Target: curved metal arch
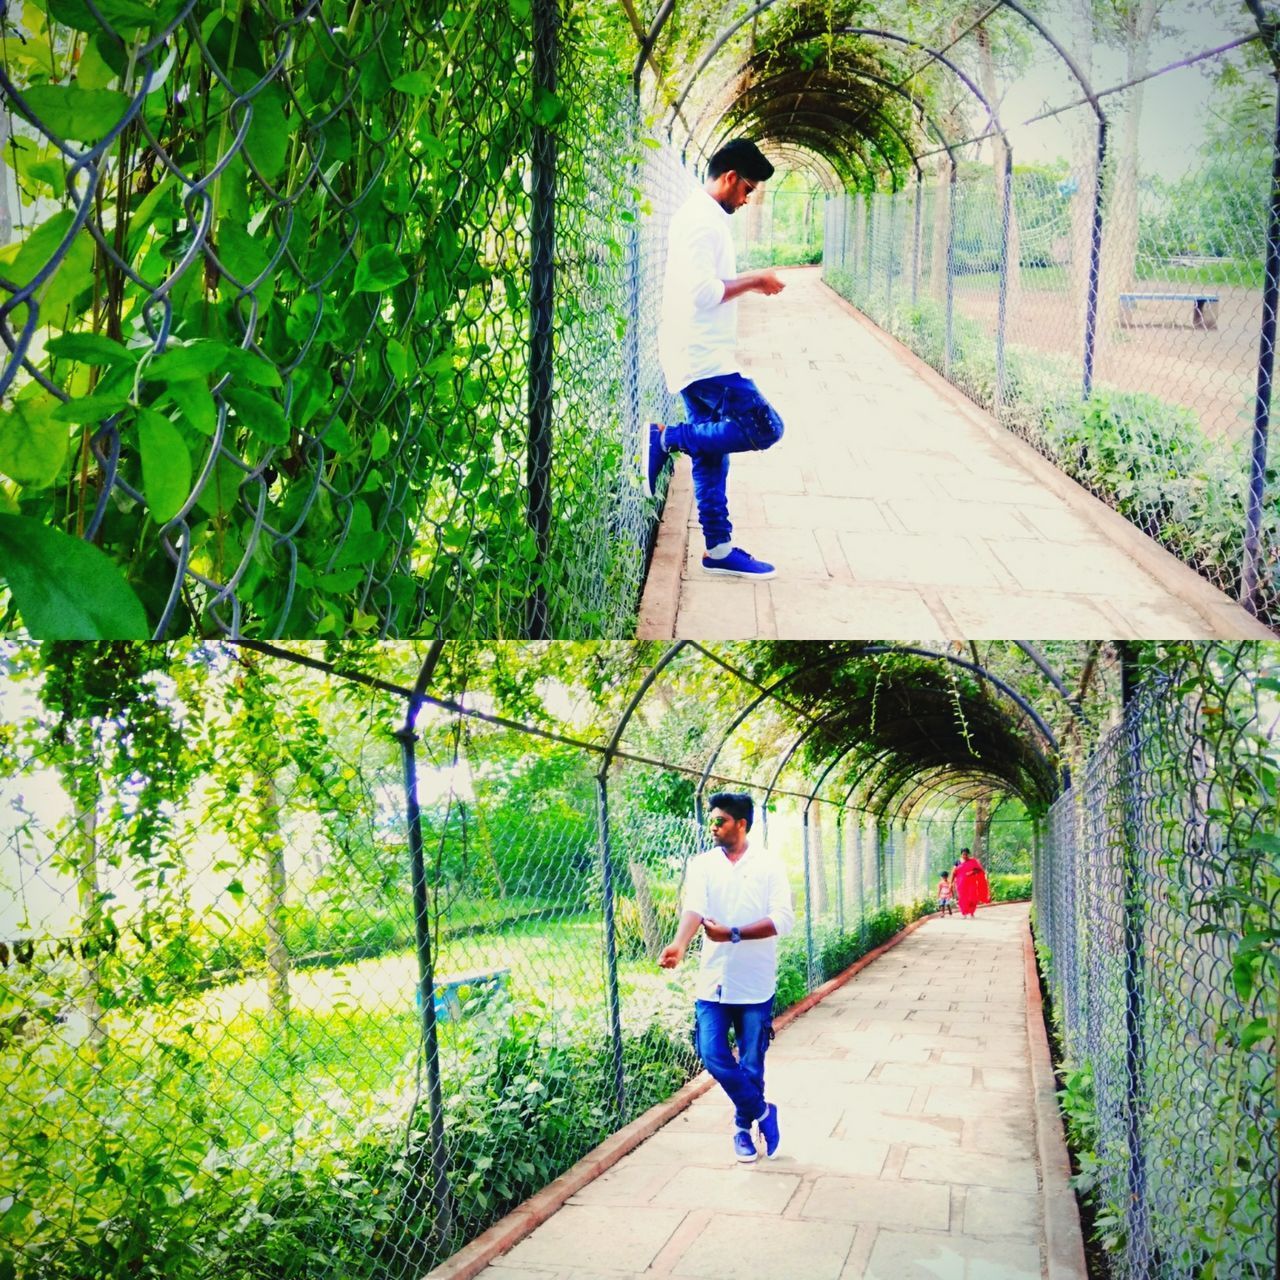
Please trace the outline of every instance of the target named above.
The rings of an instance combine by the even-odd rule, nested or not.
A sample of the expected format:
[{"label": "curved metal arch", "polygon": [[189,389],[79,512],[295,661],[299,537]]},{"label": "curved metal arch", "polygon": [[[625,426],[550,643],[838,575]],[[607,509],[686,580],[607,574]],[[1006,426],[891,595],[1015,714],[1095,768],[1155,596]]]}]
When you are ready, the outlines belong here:
[{"label": "curved metal arch", "polygon": [[[898,167],[876,139],[870,134],[860,135],[834,136],[828,131],[823,129],[824,122],[838,122],[835,117],[822,115],[812,111],[796,111],[791,112],[788,127],[794,129],[796,125],[803,124],[805,132],[813,130],[814,140],[810,145],[817,149],[819,141],[829,141],[833,146],[842,144],[850,150],[859,162],[864,172],[869,175],[875,172],[868,158],[859,151],[855,139],[866,141],[879,153],[883,164],[894,175],[895,189],[901,189]],[[916,163],[912,155],[912,163]]]},{"label": "curved metal arch", "polygon": [[[1028,744],[1035,753],[1038,759],[1048,773],[1053,774],[1053,764],[1034,741]],[[902,747],[894,746],[876,754],[877,760],[887,754],[902,756],[904,759],[911,758]],[[992,775],[1000,786],[1016,791],[1018,787],[1016,780],[998,775]],[[945,767],[959,769],[966,766],[958,764],[950,764],[945,766],[921,765],[921,770],[937,767]],[[944,712],[940,710],[934,713],[932,718],[937,719],[951,716],[951,711]],[[909,719],[914,723],[921,723],[925,717],[914,715],[902,719]],[[854,742],[852,749],[860,745],[867,745],[868,739],[859,739]],[[831,716],[839,714],[844,708],[839,708],[832,712]],[[888,722],[893,725],[901,723],[900,719]],[[915,764],[920,764],[920,760],[915,760]],[[841,752],[842,756],[849,753]]]},{"label": "curved metal arch", "polygon": [[[899,801],[893,819],[924,821],[914,817],[915,800],[913,798],[920,792],[924,792],[922,799],[926,799],[932,788],[927,788],[921,783],[907,792],[903,799]],[[999,794],[1001,798],[997,805],[997,809],[1014,793],[1008,787],[993,787],[986,790],[985,794]],[[961,798],[957,793],[961,784],[957,779],[956,787],[946,793],[946,798]],[[979,796],[973,796],[965,799],[960,812],[970,804],[978,802]]]},{"label": "curved metal arch", "polygon": [[[779,166],[791,172],[799,172],[814,180],[824,194],[833,195],[840,189],[839,175],[831,161],[819,152],[793,142],[781,142],[770,149],[775,151]],[[770,194],[775,199],[778,193],[775,187]]]},{"label": "curved metal arch", "polygon": [[[847,189],[845,185],[850,179],[856,179],[859,172],[871,172],[870,160],[860,151],[851,139],[833,137],[821,127],[823,117],[806,115],[797,118],[787,137],[787,145],[811,149],[814,154],[827,156],[819,149],[822,144],[829,144],[829,150],[838,155],[845,169],[837,192]],[[828,159],[834,170],[835,162]],[[889,163],[887,156],[884,163]]]},{"label": "curved metal arch", "polygon": [[[850,78],[864,80],[879,84],[908,101],[933,132],[954,163],[954,152],[960,144],[950,141],[937,123],[928,112],[922,99],[890,81],[871,72],[859,71],[849,73]],[[774,76],[752,85],[750,92],[755,93],[775,83],[783,76]],[[713,137],[732,108],[732,104],[722,111],[715,123],[708,132]],[[817,98],[824,98],[829,94],[825,90],[809,96]],[[705,110],[694,123],[694,128],[701,123]],[[915,157],[916,153],[912,150],[910,154]]]},{"label": "curved metal arch", "polygon": [[[931,814],[944,802],[957,799],[964,799],[957,813],[962,813],[970,804],[975,803],[979,797],[961,797],[958,793],[958,786],[947,791],[943,792],[937,801],[927,812]],[[1025,807],[1026,801],[1010,788],[993,788],[992,791],[1001,795],[1000,805],[1009,797],[1016,797]],[[932,817],[925,819],[911,819],[919,821],[933,821]],[[901,804],[898,811],[901,812]]]},{"label": "curved metal arch", "polygon": [[[1016,0],[995,0],[999,5],[1012,11],[1033,27],[1058,55],[1079,84],[1100,122],[1105,119],[1097,96],[1091,84],[1075,61],[1056,38]],[[638,92],[642,77],[644,62],[654,46],[674,8],[675,0],[664,0],[642,45],[633,77],[633,82]],[[755,17],[773,7],[779,0],[761,0],[750,16]],[[1258,19],[1260,32],[1263,26],[1260,5],[1253,15]],[[1256,0],[1246,0],[1252,10]]]},{"label": "curved metal arch", "polygon": [[[880,39],[895,41],[930,54],[932,59],[947,67],[961,80],[987,111],[989,119],[999,134],[1007,140],[1007,132],[1000,121],[998,112],[965,71],[952,62],[940,51],[935,50],[919,41],[877,28],[845,27],[830,32],[820,31],[794,33],[789,39],[796,42],[832,35],[870,36]],[[708,57],[694,72],[676,104],[668,128],[672,128],[686,97],[709,60]],[[724,44],[722,40],[714,48],[710,56],[714,56]]]},{"label": "curved metal arch", "polygon": [[[826,115],[813,111],[801,111],[798,106],[791,113],[790,124],[800,119],[811,120],[817,125],[828,120],[835,124],[848,126],[848,145],[852,147],[854,138],[864,140],[876,149],[885,164],[897,178],[898,167],[886,152],[879,139],[871,133],[858,133],[853,130],[850,123],[835,115]],[[890,130],[899,141],[919,178],[923,178],[923,169],[908,137],[887,114],[877,108],[874,113]],[[829,94],[805,94],[806,102],[819,105]],[[846,140],[846,134],[833,135],[829,130],[823,130],[819,136],[834,143],[838,136],[842,142]],[[865,158],[858,152],[860,160],[870,173],[870,167]],[[705,149],[699,149],[699,157],[705,157]],[[788,93],[778,95],[781,99],[792,95]],[[721,122],[717,120],[717,128]]]},{"label": "curved metal arch", "polygon": [[615,724],[614,729],[603,753],[599,776],[604,777],[608,772],[621,741],[622,735],[643,698],[657,678],[670,662],[692,643],[687,640],[680,640],[669,646],[646,674],[628,702]]},{"label": "curved metal arch", "polygon": [[[901,767],[889,769],[883,777],[873,780],[868,797],[868,802],[874,802],[887,787],[887,796],[876,805],[878,810],[888,821],[888,811],[891,803],[904,786],[911,786],[916,775],[910,768]],[[989,779],[993,789],[1008,785],[1004,780],[975,769],[970,776],[976,779]],[[964,770],[946,765],[931,766],[935,774],[964,774]],[[920,769],[919,774],[927,772]]]},{"label": "curved metal arch", "polygon": [[[875,108],[865,107],[861,114],[865,116],[869,112],[885,124],[899,141],[919,175],[923,173],[919,160],[920,155],[912,145],[910,138],[878,104]],[[689,145],[703,119],[715,107],[709,102],[702,110],[690,129],[681,151],[682,160],[687,157]],[[877,139],[869,133],[855,136],[865,137],[874,144],[887,163],[892,164]],[[934,128],[945,150],[950,146],[935,124]],[[708,151],[707,145],[698,145],[698,155],[705,160]],[[725,108],[716,124],[717,128],[732,106]]]},{"label": "curved metal arch", "polygon": [[890,645],[868,645],[854,653],[830,650],[823,655],[822,660],[807,664],[779,678],[759,692],[732,720],[707,760],[695,794],[695,811],[700,821],[702,817],[702,796],[711,773],[721,753],[735,732],[753,711],[779,688],[800,676],[829,665],[859,656],[872,657],[884,654],[903,653],[951,663],[982,676],[1012,700],[1042,733],[1055,755],[1060,751],[1056,739],[1040,717],[1024,698],[983,666],[947,653],[943,653],[916,646]]}]

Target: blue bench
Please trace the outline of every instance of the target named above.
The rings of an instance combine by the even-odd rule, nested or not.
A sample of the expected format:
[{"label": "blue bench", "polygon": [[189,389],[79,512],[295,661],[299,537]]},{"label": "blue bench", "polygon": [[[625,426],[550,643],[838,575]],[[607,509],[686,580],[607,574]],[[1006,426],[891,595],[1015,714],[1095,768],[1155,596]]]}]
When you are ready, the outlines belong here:
[{"label": "blue bench", "polygon": [[1130,324],[1138,301],[1168,301],[1192,303],[1192,328],[1208,330],[1217,328],[1219,296],[1208,292],[1190,293],[1145,293],[1122,293],[1120,297],[1122,326]]},{"label": "blue bench", "polygon": [[[476,971],[470,973],[437,977],[433,989],[433,1004],[438,1021],[458,1021],[467,1010],[466,1006],[478,1001],[483,1004],[505,988],[509,974],[509,968],[490,971]],[[416,996],[416,1004],[421,1005],[420,991]]]}]

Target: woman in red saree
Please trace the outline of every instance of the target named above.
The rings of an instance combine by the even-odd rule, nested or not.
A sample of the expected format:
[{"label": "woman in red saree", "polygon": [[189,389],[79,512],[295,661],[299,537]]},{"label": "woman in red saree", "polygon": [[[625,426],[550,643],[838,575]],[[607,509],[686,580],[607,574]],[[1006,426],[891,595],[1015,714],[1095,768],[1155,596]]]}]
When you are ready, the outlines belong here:
[{"label": "woman in red saree", "polygon": [[984,868],[978,859],[973,856],[970,849],[964,847],[961,851],[961,862],[955,867],[952,878],[955,886],[961,916],[971,918],[975,915],[977,907],[982,904],[989,904],[991,900],[989,887]]}]

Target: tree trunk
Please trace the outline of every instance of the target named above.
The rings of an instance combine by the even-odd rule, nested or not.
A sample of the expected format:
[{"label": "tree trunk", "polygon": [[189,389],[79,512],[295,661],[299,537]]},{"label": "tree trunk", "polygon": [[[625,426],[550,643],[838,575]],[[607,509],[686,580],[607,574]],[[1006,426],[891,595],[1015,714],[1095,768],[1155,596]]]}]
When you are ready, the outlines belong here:
[{"label": "tree trunk", "polygon": [[[1119,329],[1120,312],[1119,295],[1131,289],[1135,278],[1138,237],[1139,138],[1144,88],[1140,83],[1123,94],[1123,116],[1112,140],[1114,161],[1108,166],[1098,330],[1099,348],[1113,340]],[[1127,62],[1126,81],[1144,76],[1149,68],[1150,45],[1158,9],[1158,0],[1140,0],[1130,12],[1126,26]]]},{"label": "tree trunk", "polygon": [[259,767],[255,772],[255,795],[257,812],[256,833],[265,868],[265,893],[263,912],[267,943],[267,977],[269,1005],[273,1017],[282,1029],[288,1026],[290,1007],[289,975],[290,959],[286,942],[286,874],[284,862],[284,843],[280,828],[280,802],[274,775]]},{"label": "tree trunk", "polygon": [[[1007,297],[1011,306],[1021,290],[1020,263],[1020,242],[1017,209],[1010,190],[1010,216],[1008,234],[1008,246]],[[989,37],[984,24],[977,29],[980,81],[983,94],[994,107],[998,107],[1000,95],[997,84]],[[1013,182],[1012,167],[1009,161],[1011,149],[1002,135],[996,134],[992,140],[995,159],[995,181],[997,245],[1005,190],[1006,170],[1009,183]]]},{"label": "tree trunk", "polygon": [[827,913],[829,902],[829,895],[826,875],[822,827],[822,805],[816,804],[810,808],[810,881],[813,901],[811,905],[814,921],[819,920]]},{"label": "tree trunk", "polygon": [[77,898],[81,919],[81,951],[83,963],[84,983],[79,1012],[86,1022],[88,1041],[94,1049],[102,1049],[106,1040],[101,1001],[101,966],[100,953],[105,934],[101,892],[98,875],[98,850],[97,839],[98,817],[102,796],[100,778],[95,768],[90,779],[75,787],[73,792],[77,810],[75,819],[77,835]]},{"label": "tree trunk", "polygon": [[[1082,109],[1073,134],[1072,160],[1070,176],[1077,188],[1070,197],[1070,235],[1069,288],[1071,326],[1070,332],[1071,351],[1082,358],[1083,350],[1092,235],[1094,197],[1097,179],[1097,122],[1092,110]],[[1072,41],[1074,58],[1086,78],[1091,77],[1094,40],[1094,20],[1092,0],[1075,0],[1071,10]]]},{"label": "tree trunk", "polygon": [[640,916],[642,933],[646,954],[651,959],[656,959],[662,950],[664,943],[661,934],[657,910],[649,884],[647,870],[643,864],[631,860],[628,865],[632,882],[635,888],[637,906]]},{"label": "tree trunk", "polygon": [[991,816],[991,802],[990,795],[982,795],[975,802],[975,821],[972,853],[977,858],[985,863],[987,848],[987,842]]}]

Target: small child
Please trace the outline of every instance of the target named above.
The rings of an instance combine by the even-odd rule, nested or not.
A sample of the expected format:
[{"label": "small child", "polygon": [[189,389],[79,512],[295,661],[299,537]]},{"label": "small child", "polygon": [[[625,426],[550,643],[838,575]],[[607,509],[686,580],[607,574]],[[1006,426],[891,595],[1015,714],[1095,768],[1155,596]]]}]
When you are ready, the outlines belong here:
[{"label": "small child", "polygon": [[949,916],[953,913],[953,885],[950,871],[943,871],[940,875],[937,891],[937,908],[939,912]]}]

